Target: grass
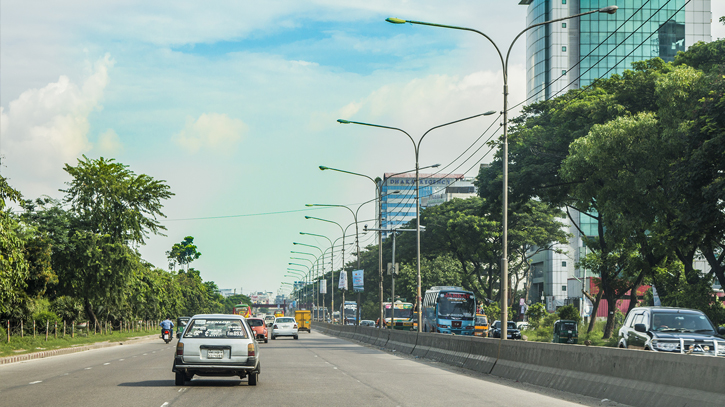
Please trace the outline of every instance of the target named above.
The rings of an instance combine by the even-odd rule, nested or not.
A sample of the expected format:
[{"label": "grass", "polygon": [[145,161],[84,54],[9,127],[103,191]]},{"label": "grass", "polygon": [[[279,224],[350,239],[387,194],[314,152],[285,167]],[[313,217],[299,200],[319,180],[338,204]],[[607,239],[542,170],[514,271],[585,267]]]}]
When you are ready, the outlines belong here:
[{"label": "grass", "polygon": [[[579,336],[578,344],[582,344],[587,340],[591,341],[591,346],[597,346],[616,347],[618,343],[618,339],[615,333],[617,332],[618,328],[614,330],[611,338],[607,339],[602,338],[606,322],[607,321],[596,321],[592,333],[587,333],[588,325],[580,323],[578,328]],[[545,342],[551,342],[553,338],[553,326],[542,326],[535,330],[523,330],[521,334],[526,336],[528,341]]]},{"label": "grass", "polygon": [[154,334],[158,334],[159,330],[155,329],[151,330],[146,330],[127,332],[121,332],[115,331],[108,334],[87,334],[84,332],[81,336],[77,331],[73,339],[68,331],[64,338],[61,331],[57,339],[50,334],[46,342],[44,334],[35,337],[26,335],[21,338],[19,335],[15,336],[11,336],[9,344],[7,341],[7,336],[0,337],[0,357],[3,357],[42,351],[81,346],[95,343],[108,342],[117,342],[124,341],[129,339]]}]

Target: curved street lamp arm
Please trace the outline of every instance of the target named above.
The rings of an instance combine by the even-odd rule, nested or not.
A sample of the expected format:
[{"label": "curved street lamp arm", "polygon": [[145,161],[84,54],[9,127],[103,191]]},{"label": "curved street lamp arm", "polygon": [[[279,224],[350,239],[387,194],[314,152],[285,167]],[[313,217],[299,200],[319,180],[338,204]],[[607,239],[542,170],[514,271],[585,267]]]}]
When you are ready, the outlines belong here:
[{"label": "curved street lamp arm", "polygon": [[312,245],[297,242],[293,242],[293,245],[298,245],[310,247],[314,248],[318,250],[322,253],[322,251],[319,247]]},{"label": "curved street lamp arm", "polygon": [[435,126],[426,131],[421,137],[418,142],[416,149],[417,152],[423,139],[427,134],[433,130],[443,127],[461,122],[482,116],[486,116],[491,115],[495,113],[495,111],[488,111],[483,113],[467,117],[443,124]]},{"label": "curved street lamp arm", "polygon": [[323,166],[322,165],[318,167],[321,170],[331,170],[343,173],[359,176],[364,177],[372,181],[372,182],[377,184],[377,182],[371,177],[367,175],[339,169]]},{"label": "curved street lamp arm", "polygon": [[396,130],[401,132],[408,136],[415,148],[416,144],[412,136],[408,133],[402,129],[394,127],[381,125],[372,124],[368,123],[352,121],[342,119],[338,119],[337,121],[342,124],[355,124],[373,127],[375,127],[387,129]]}]

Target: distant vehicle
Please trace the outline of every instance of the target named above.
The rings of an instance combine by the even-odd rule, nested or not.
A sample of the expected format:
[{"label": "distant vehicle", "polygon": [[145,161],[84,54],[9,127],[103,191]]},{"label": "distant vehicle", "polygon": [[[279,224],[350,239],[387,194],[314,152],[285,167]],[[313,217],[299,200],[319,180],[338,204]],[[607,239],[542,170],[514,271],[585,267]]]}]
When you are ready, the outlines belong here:
[{"label": "distant vehicle", "polygon": [[311,311],[307,310],[295,310],[295,320],[298,326],[298,330],[304,330],[310,333],[311,331]]},{"label": "distant vehicle", "polygon": [[338,311],[334,311],[332,315],[333,321],[333,323],[339,323],[340,321],[340,312]]},{"label": "distant vehicle", "polygon": [[244,317],[244,318],[248,318],[251,317],[251,308],[249,305],[245,304],[238,304],[234,306],[233,313],[235,315],[240,315]]},{"label": "distant vehicle", "polygon": [[272,327],[273,323],[275,319],[274,315],[266,315],[264,319],[267,327]]},{"label": "distant vehicle", "polygon": [[[383,303],[385,323],[386,328],[402,330],[413,330],[413,303],[397,301],[395,303],[385,302]],[[394,317],[394,322],[390,320]]]},{"label": "distant vehicle", "polygon": [[177,344],[172,370],[175,374],[175,385],[180,386],[192,379],[194,375],[205,376],[238,376],[242,379],[246,377],[249,385],[256,387],[260,370],[259,351],[252,331],[242,315],[216,314],[200,314],[192,317]]},{"label": "distant vehicle", "polygon": [[558,320],[554,323],[553,332],[553,336],[552,343],[561,343],[578,344],[578,329],[577,322],[573,320]]},{"label": "distant vehicle", "polygon": [[292,336],[296,341],[298,338],[298,325],[293,317],[279,317],[274,320],[272,331],[270,335],[272,340],[274,340],[278,337],[283,336]]},{"label": "distant vehicle", "polygon": [[706,315],[698,310],[669,307],[636,307],[627,316],[622,327],[619,331],[619,348],[625,348],[642,349],[662,352],[681,353],[712,356],[725,356],[725,327],[716,328]]},{"label": "distant vehicle", "polygon": [[[507,339],[522,339],[520,331],[517,327],[515,321],[507,321]],[[501,336],[502,324],[500,320],[496,320],[491,326],[489,330],[489,337],[496,338],[500,338]]]},{"label": "distant vehicle", "polygon": [[318,307],[312,311],[313,319],[317,321],[325,321],[329,320],[329,315],[328,311],[326,307]]},{"label": "distant vehicle", "polygon": [[247,318],[246,320],[248,324],[254,333],[255,339],[260,340],[265,342],[263,343],[268,343],[268,330],[264,320],[260,318]]},{"label": "distant vehicle", "polygon": [[489,326],[486,314],[476,314],[474,332],[474,336],[486,337],[488,336]]},{"label": "distant vehicle", "polygon": [[361,320],[360,322],[360,326],[374,327],[376,326],[375,321],[369,320]]},{"label": "distant vehicle", "polygon": [[184,329],[188,323],[190,319],[190,317],[189,317],[183,316],[185,317],[179,317],[177,318],[176,331],[176,338],[180,338],[182,334]]},{"label": "distant vehicle", "polygon": [[423,299],[423,332],[436,332],[461,335],[473,335],[474,331],[475,313],[477,308],[475,296],[473,292],[463,290],[461,287],[445,286],[435,286],[427,290]]},{"label": "distant vehicle", "polygon": [[274,316],[275,318],[279,317],[283,317],[284,315],[284,311],[282,309],[278,309],[274,311]]},{"label": "distant vehicle", "polygon": [[344,325],[355,325],[357,318],[356,314],[357,308],[357,303],[354,301],[345,301],[343,305],[341,305],[341,313],[345,312],[344,313]]}]

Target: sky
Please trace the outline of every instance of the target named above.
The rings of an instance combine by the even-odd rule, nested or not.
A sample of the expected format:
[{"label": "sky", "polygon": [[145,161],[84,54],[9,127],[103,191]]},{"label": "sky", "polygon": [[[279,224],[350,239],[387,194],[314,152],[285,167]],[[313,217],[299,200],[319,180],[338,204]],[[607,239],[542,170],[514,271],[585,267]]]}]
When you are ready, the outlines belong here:
[{"label": "sky", "polygon": [[[417,140],[429,128],[502,107],[502,70],[494,49],[483,37],[467,32],[406,24],[396,25],[385,22],[387,16],[474,28],[486,33],[504,50],[525,26],[526,8],[516,0],[392,1],[368,0],[262,1],[69,1],[2,0],[0,7],[0,173],[29,200],[46,195],[59,200],[68,177],[63,164],[75,165],[81,156],[113,158],[135,172],[166,181],[175,195],[164,204],[164,235],[151,236],[139,250],[145,259],[161,269],[169,267],[165,252],[186,236],[192,236],[202,256],[192,264],[204,279],[238,292],[278,291],[285,276],[292,251],[303,251],[293,241],[328,248],[327,240],[299,233],[303,232],[339,238],[342,231],[334,224],[305,219],[305,215],[328,219],[347,227],[354,219],[346,208],[305,207],[309,204],[345,205],[354,209],[375,197],[374,185],[365,178],[317,168],[321,165],[376,177],[415,168],[413,143],[401,132],[337,123],[338,118],[402,128]],[[420,145],[420,166],[442,163],[442,173],[462,173],[474,178],[479,164],[491,161],[493,153],[482,143],[501,122],[496,114],[432,131]],[[525,38],[514,44],[509,65],[509,105],[525,100]],[[713,1],[713,38],[725,38],[725,29],[716,19],[725,14],[725,1]],[[359,222],[374,227],[374,206],[369,204],[360,207]],[[362,245],[373,243],[373,233],[361,236]]]}]

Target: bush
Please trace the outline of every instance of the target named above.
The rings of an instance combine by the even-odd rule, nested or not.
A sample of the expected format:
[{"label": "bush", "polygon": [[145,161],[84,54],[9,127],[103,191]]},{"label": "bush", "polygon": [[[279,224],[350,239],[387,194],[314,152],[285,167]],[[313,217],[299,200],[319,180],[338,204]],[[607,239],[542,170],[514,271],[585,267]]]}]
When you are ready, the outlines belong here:
[{"label": "bush", "polygon": [[534,329],[538,328],[542,318],[548,314],[543,303],[535,303],[530,306],[526,311],[526,315],[528,319],[528,323],[531,328]]},{"label": "bush", "polygon": [[38,325],[41,326],[45,325],[46,320],[51,328],[56,321],[62,324],[62,320],[54,313],[50,311],[42,311],[33,315],[32,319],[35,320]]},{"label": "bush", "polygon": [[577,308],[572,304],[558,308],[557,312],[559,319],[564,320],[572,320],[577,322],[578,325],[581,320],[581,317]]}]

